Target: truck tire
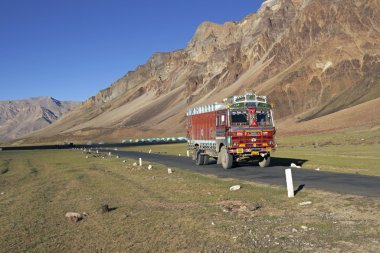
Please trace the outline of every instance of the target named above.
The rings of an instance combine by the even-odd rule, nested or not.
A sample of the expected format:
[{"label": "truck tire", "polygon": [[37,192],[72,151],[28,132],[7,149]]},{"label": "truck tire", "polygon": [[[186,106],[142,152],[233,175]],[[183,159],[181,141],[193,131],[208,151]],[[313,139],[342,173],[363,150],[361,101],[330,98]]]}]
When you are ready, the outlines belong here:
[{"label": "truck tire", "polygon": [[270,163],[270,157],[265,157],[267,158],[262,158],[259,162],[259,166],[263,168],[266,167],[268,167]]},{"label": "truck tire", "polygon": [[233,156],[227,152],[227,150],[225,146],[223,146],[220,151],[221,153],[221,159],[222,167],[225,169],[230,169],[232,166],[233,160]]},{"label": "truck tire", "polygon": [[203,165],[208,165],[209,164],[209,160],[210,156],[208,155],[203,155],[203,160],[204,158]]},{"label": "truck tire", "polygon": [[198,150],[196,154],[196,165],[199,166],[200,166],[204,164],[204,155],[202,155],[202,151],[200,150]]}]

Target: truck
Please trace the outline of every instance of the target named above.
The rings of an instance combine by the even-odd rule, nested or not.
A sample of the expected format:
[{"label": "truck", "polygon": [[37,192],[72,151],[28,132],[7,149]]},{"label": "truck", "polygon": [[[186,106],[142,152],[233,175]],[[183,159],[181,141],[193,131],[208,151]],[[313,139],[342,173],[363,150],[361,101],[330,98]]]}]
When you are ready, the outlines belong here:
[{"label": "truck", "polygon": [[258,162],[260,167],[266,167],[270,165],[270,160],[271,152],[276,150],[275,137],[276,131],[273,116],[273,105],[267,101],[267,96],[260,96],[253,92],[242,95],[228,97],[221,102],[216,102],[212,104],[204,105],[189,109],[186,114],[186,123],[188,144],[188,148],[192,153],[192,158],[198,166],[209,164],[210,158],[216,159],[217,164],[221,164],[224,169],[230,169],[239,162],[244,161]]}]

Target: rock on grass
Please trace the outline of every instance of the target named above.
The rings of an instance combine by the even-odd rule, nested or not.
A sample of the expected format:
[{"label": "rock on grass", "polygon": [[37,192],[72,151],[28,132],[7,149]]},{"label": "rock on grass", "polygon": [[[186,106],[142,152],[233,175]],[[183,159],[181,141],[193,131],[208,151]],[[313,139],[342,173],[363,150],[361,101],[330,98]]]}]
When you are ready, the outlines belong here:
[{"label": "rock on grass", "polygon": [[84,215],[76,212],[67,212],[65,215],[65,216],[67,220],[68,221],[74,223],[78,222],[83,219]]},{"label": "rock on grass", "polygon": [[241,189],[241,186],[239,185],[235,185],[230,187],[230,191],[235,191]]},{"label": "rock on grass", "polygon": [[110,209],[108,204],[103,204],[98,208],[98,212],[104,214],[102,213],[106,213],[110,212]]}]

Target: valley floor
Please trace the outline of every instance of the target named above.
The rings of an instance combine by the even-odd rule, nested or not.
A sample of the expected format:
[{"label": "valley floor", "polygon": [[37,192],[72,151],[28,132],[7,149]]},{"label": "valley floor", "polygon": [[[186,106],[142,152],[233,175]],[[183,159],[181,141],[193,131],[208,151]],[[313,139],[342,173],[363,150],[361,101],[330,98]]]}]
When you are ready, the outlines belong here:
[{"label": "valley floor", "polygon": [[[102,154],[89,154],[80,150],[51,150],[47,151],[0,151],[0,252],[211,252],[298,252],[302,251],[319,252],[353,251],[358,252],[380,252],[380,199],[327,193],[313,190],[303,190],[292,199],[288,199],[284,188],[249,183],[245,181],[219,179],[176,168],[169,175],[166,166],[152,163],[152,170],[147,169],[148,163],[142,167],[132,165],[137,161],[120,159]],[[65,212],[87,212],[83,220],[76,223],[67,222]],[[101,204],[108,204],[112,210],[107,213],[98,212]],[[237,184],[243,187],[237,191],[229,191],[230,187]],[[303,206],[299,203],[311,201]]]}]

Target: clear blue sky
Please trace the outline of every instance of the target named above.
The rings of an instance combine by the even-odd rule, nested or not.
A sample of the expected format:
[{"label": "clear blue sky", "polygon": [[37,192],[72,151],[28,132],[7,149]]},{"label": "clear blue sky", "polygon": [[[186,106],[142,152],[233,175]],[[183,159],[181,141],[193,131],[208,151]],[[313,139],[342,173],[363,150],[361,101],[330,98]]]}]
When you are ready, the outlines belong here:
[{"label": "clear blue sky", "polygon": [[0,100],[9,100],[40,96],[51,96],[61,100],[84,100],[106,87],[129,71],[146,62],[154,52],[166,52],[184,48],[193,35],[198,25],[204,21],[222,23],[233,20],[238,21],[248,14],[257,11],[263,1],[259,0],[149,0],[50,0],[0,0]]}]

